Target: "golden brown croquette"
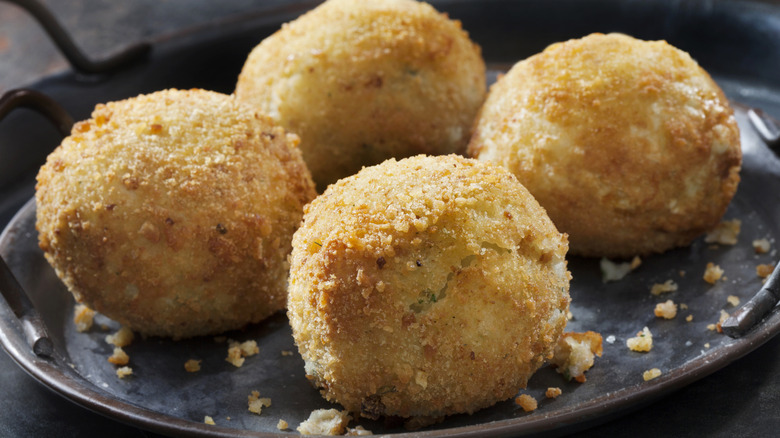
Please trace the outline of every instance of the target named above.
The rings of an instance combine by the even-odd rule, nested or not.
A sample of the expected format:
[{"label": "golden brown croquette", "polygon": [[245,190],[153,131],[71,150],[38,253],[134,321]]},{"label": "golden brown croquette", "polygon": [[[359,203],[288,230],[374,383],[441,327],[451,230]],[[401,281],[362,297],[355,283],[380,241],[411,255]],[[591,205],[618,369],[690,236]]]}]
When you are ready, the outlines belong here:
[{"label": "golden brown croquette", "polygon": [[292,235],[301,218],[303,205],[315,196],[313,183],[296,146],[297,138],[229,96],[201,90],[168,90],[97,106],[90,119],[77,123],[39,172],[36,197],[39,243],[46,257],[77,300],[142,334],[181,338],[225,331],[258,321],[285,307],[288,261]]},{"label": "golden brown croquette", "polygon": [[475,411],[514,396],[552,352],[567,321],[569,276],[566,266],[567,241],[526,189],[504,168],[451,155],[434,157],[418,156],[397,161],[392,159],[335,183],[305,208],[304,222],[294,236],[289,285],[288,316],[308,376],[326,398],[366,417],[393,416],[436,416]]},{"label": "golden brown croquette", "polygon": [[427,4],[409,0],[329,0],[262,41],[249,55],[238,79],[236,96],[276,119],[285,129],[300,136],[302,153],[320,190],[338,179],[355,173],[363,166],[377,164],[391,157],[399,158],[423,153],[428,154],[464,153],[474,118],[485,96],[485,66],[479,47],[471,41],[459,22],[451,20]]},{"label": "golden brown croquette", "polygon": [[507,167],[545,208],[559,229],[569,234],[571,253],[589,256],[623,257],[656,252],[688,244],[696,237],[718,224],[738,186],[741,155],[738,127],[726,97],[707,73],[686,53],[662,41],[650,42],[619,34],[594,35],[549,46],[545,51],[518,63],[493,86],[477,120],[469,148],[469,155]]}]

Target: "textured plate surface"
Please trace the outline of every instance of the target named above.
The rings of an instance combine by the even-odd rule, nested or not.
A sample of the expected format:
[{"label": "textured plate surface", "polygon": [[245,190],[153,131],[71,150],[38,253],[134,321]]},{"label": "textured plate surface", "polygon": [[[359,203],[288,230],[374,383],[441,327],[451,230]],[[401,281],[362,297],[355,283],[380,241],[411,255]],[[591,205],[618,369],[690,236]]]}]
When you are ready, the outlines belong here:
[{"label": "textured plate surface", "polygon": [[[780,311],[777,307],[760,326],[737,341],[705,328],[718,320],[721,309],[732,310],[725,297],[735,294],[744,302],[761,287],[754,267],[760,263],[775,263],[776,253],[755,256],[751,244],[754,239],[769,238],[775,248],[780,230],[780,205],[772,197],[780,188],[780,161],[751,131],[740,105],[738,112],[744,151],[743,182],[725,218],[743,221],[738,245],[713,248],[699,239],[690,247],[646,258],[641,266],[619,282],[602,284],[597,260],[573,258],[568,263],[573,275],[571,331],[593,330],[613,338],[583,384],[568,382],[547,367],[536,374],[524,391],[540,400],[539,410],[526,414],[509,400],[469,416],[452,416],[439,424],[417,432],[425,435],[519,435],[547,431],[566,432],[646,403],[717,370],[761,345],[780,331]],[[302,361],[295,350],[285,316],[281,314],[243,331],[226,334],[231,340],[257,340],[261,351],[238,369],[226,362],[227,344],[210,337],[178,342],[156,339],[138,339],[127,349],[135,376],[120,381],[106,360],[112,349],[103,339],[118,326],[104,318],[88,333],[76,333],[72,320],[73,300],[42,257],[34,228],[34,204],[30,201],[18,212],[0,238],[0,252],[27,291],[46,322],[55,343],[56,356],[46,361],[32,355],[9,308],[0,299],[0,341],[13,358],[36,379],[77,403],[121,421],[166,434],[205,436],[252,436],[278,433],[276,423],[281,417],[294,427],[314,409],[332,407],[305,381]],[[246,41],[246,33],[276,29],[280,16],[228,34],[203,32],[199,37],[161,42],[150,62],[100,84],[76,87],[71,76],[54,77],[38,86],[63,101],[77,118],[85,116],[93,104],[168,86],[195,86],[228,91],[247,48],[237,43],[222,51],[227,41]],[[442,2],[442,10],[448,7],[481,44],[488,62],[510,63],[543,48],[548,43],[596,31],[627,30],[620,14],[629,14],[629,7],[644,8],[645,16],[672,14],[666,2],[621,2],[626,10],[609,9],[614,16],[593,17],[589,27],[562,26],[582,17],[575,2],[554,2],[558,8],[569,8],[568,19],[540,35],[531,16],[549,8],[537,2],[516,2],[511,8],[527,7],[528,15],[509,23],[504,2],[488,2],[484,10],[465,2]],[[738,63],[729,63],[719,70],[715,59],[711,70],[732,101],[780,114],[780,84],[766,84],[754,69],[748,75]],[[669,18],[655,31],[650,24],[638,37],[649,38],[675,37],[704,64],[714,50],[692,36],[674,33],[687,22]],[[647,354],[631,353],[624,341],[646,325],[655,336],[654,349]],[[689,306],[672,321],[659,320],[652,315],[655,303],[669,299]],[[274,403],[259,416],[247,412],[247,397],[255,389]],[[728,279],[711,286],[700,278],[708,261],[722,266]],[[670,279],[679,284],[679,291],[660,297],[650,295],[650,286]],[[401,427],[362,420],[358,423],[375,432],[406,433]],[[208,70],[210,57],[232,60],[230,72]],[[183,363],[190,358],[202,360],[200,373],[185,373]],[[561,387],[564,394],[554,400],[545,400],[542,393],[549,386]],[[685,13],[699,20],[720,20],[717,7],[704,14]],[[661,368],[662,376],[647,383],[642,380],[643,370]],[[202,424],[205,415],[213,416],[217,427]],[[520,20],[530,26],[524,30],[513,29]],[[702,46],[701,60],[693,49]],[[587,2],[593,7],[605,2]]]}]

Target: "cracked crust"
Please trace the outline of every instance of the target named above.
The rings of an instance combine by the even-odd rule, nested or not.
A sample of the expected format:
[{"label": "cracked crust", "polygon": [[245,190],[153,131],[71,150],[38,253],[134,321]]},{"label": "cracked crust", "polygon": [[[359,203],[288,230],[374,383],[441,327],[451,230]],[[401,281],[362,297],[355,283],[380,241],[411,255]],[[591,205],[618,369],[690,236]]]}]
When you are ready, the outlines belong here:
[{"label": "cracked crust", "polygon": [[433,417],[477,410],[514,396],[551,352],[566,323],[569,279],[565,258],[567,243],[532,196],[504,168],[452,155],[387,161],[334,184],[307,207],[303,224],[293,238],[288,313],[297,345],[306,363],[306,372],[328,400],[339,402],[347,409],[372,419],[384,415]]}]

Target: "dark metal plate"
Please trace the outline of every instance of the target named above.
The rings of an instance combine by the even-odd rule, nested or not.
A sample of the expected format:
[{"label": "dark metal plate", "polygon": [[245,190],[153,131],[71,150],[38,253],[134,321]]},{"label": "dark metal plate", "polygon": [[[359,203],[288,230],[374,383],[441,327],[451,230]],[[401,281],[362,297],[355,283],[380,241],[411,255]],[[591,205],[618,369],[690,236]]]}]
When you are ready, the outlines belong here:
[{"label": "dark metal plate", "polygon": [[[758,328],[736,341],[705,328],[717,320],[721,309],[731,310],[725,297],[736,294],[744,301],[761,287],[754,266],[775,261],[776,254],[755,256],[750,242],[755,238],[770,238],[775,244],[779,234],[780,205],[773,197],[780,185],[780,160],[762,144],[748,125],[740,106],[738,113],[744,149],[743,181],[726,217],[743,220],[739,244],[713,249],[698,239],[692,246],[645,259],[641,267],[619,282],[602,284],[597,260],[571,258],[573,319],[568,330],[594,330],[615,337],[582,384],[566,382],[548,367],[536,374],[525,391],[540,400],[539,410],[527,414],[508,401],[470,416],[454,416],[417,434],[470,436],[568,432],[644,404],[719,369],[761,345],[780,331],[780,311],[777,307]],[[227,345],[208,337],[179,342],[155,339],[138,339],[127,349],[135,375],[120,381],[106,359],[112,348],[102,340],[108,332],[97,328],[86,334],[76,332],[71,320],[73,301],[38,251],[34,222],[34,203],[24,205],[0,238],[0,252],[30,295],[47,324],[56,346],[54,359],[46,360],[34,356],[25,344],[13,315],[0,299],[0,342],[17,362],[34,377],[71,400],[112,418],[164,434],[200,436],[253,436],[277,433],[276,422],[280,417],[295,427],[314,409],[330,407],[306,381],[299,355],[283,356],[281,351],[295,351],[284,314],[227,336],[237,340],[256,339],[262,351],[237,369],[225,361]],[[693,54],[714,76],[734,102],[780,114],[780,82],[776,77],[780,39],[765,39],[780,34],[772,19],[780,16],[778,7],[760,3],[730,2],[704,3],[609,1],[508,2],[439,2],[436,6],[461,20],[482,47],[488,62],[511,63],[542,49],[548,43],[599,31],[621,31],[649,39],[664,38]],[[243,60],[252,46],[298,12],[288,11],[234,22],[229,28],[215,27],[157,42],[150,59],[121,73],[89,82],[70,73],[50,78],[33,86],[56,98],[78,119],[86,117],[95,103],[114,100],[167,87],[198,87],[230,92]],[[37,118],[22,114],[0,125],[2,144],[28,145],[11,173],[1,172],[2,214],[10,215],[31,196],[34,171],[57,140],[54,134],[39,133]],[[628,352],[624,341],[646,325],[656,336],[653,350],[646,354]],[[656,302],[669,298],[690,307],[671,321],[655,319],[652,312]],[[274,401],[259,417],[247,411],[247,397],[253,389]],[[700,279],[707,261],[723,266],[728,279],[711,286]],[[669,279],[679,283],[679,291],[659,298],[649,295],[650,285]],[[405,433],[404,429],[362,420],[360,424],[377,433]],[[190,358],[203,359],[201,373],[185,373],[183,363]],[[545,400],[542,394],[548,386],[561,386],[564,394],[555,400]],[[660,378],[644,383],[642,371],[656,367],[664,371]],[[203,425],[204,415],[212,415],[218,426]],[[691,323],[683,319],[690,313],[695,316]],[[111,321],[102,320],[111,329],[117,329]],[[729,29],[728,38],[718,32]],[[12,167],[5,160],[0,167]]]}]

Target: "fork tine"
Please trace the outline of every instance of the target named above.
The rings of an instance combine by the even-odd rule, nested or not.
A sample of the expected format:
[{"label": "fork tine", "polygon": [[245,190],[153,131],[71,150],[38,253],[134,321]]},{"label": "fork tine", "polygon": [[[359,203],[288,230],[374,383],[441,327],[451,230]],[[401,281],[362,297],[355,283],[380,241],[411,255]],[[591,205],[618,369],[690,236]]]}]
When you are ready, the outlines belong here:
[{"label": "fork tine", "polygon": [[774,147],[780,145],[780,128],[778,128],[779,123],[774,119],[762,110],[757,108],[752,108],[747,111],[748,118],[751,124],[765,143],[770,147]]}]

